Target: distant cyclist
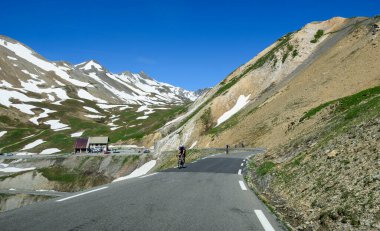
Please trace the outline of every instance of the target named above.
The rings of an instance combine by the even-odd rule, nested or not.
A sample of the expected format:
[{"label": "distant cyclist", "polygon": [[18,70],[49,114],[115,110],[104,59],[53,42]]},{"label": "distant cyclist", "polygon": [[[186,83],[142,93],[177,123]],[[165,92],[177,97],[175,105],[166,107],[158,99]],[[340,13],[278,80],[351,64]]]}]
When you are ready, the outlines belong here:
[{"label": "distant cyclist", "polygon": [[186,153],[186,149],[184,145],[180,145],[179,147],[178,160],[178,168],[183,167],[185,163]]}]

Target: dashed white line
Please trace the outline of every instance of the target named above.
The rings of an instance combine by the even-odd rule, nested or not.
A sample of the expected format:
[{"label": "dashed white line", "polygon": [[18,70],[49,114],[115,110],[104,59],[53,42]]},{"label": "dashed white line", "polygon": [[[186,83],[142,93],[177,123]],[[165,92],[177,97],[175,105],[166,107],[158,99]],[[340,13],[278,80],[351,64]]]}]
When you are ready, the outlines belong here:
[{"label": "dashed white line", "polygon": [[98,191],[108,188],[108,186],[107,186],[100,188],[85,192],[78,194],[65,198],[57,200],[56,202],[60,202],[70,199],[81,196],[87,194]]},{"label": "dashed white line", "polygon": [[265,231],[275,231],[275,230],[267,219],[263,212],[261,211],[263,210],[255,210],[256,216],[257,216]]},{"label": "dashed white line", "polygon": [[157,172],[155,173],[150,174],[143,176],[142,176],[138,178],[143,178],[151,176],[158,174]]},{"label": "dashed white line", "polygon": [[241,169],[239,169],[238,174],[239,175],[241,175]]},{"label": "dashed white line", "polygon": [[245,191],[246,189],[247,191],[247,189],[243,181],[239,181],[239,182],[241,189]]}]

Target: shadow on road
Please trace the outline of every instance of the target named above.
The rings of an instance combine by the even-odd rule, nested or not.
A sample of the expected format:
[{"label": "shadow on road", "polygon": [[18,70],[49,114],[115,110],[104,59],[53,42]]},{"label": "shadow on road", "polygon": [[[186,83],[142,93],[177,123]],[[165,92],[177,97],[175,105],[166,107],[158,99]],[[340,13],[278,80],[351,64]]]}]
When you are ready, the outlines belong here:
[{"label": "shadow on road", "polygon": [[237,174],[238,171],[241,167],[242,159],[240,158],[206,158],[195,163],[191,163],[185,164],[185,167],[180,169],[176,168],[172,168],[162,171],[165,172],[193,172],[214,173],[218,173]]}]

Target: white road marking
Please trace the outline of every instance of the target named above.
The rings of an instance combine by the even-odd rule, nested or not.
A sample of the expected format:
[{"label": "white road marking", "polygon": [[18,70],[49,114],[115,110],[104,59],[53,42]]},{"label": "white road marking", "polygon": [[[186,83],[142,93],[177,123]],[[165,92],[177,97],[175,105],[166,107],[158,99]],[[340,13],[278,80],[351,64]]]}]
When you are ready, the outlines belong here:
[{"label": "white road marking", "polygon": [[138,178],[143,178],[151,176],[158,174],[157,172],[155,173],[150,174],[143,176],[142,176]]},{"label": "white road marking", "polygon": [[255,210],[256,216],[257,216],[265,231],[275,231],[275,230],[267,219],[263,212],[261,211],[263,210]]},{"label": "white road marking", "polygon": [[239,181],[239,182],[241,189],[245,191],[246,189],[247,191],[247,189],[243,181]]},{"label": "white road marking", "polygon": [[241,175],[241,169],[239,169],[238,174],[239,175]]},{"label": "white road marking", "polygon": [[240,165],[243,166],[245,164],[243,163]]},{"label": "white road marking", "polygon": [[100,188],[89,191],[82,193],[78,194],[65,198],[57,200],[56,202],[60,202],[70,199],[81,196],[87,194],[98,191],[108,188],[108,186],[106,186],[101,188]]}]

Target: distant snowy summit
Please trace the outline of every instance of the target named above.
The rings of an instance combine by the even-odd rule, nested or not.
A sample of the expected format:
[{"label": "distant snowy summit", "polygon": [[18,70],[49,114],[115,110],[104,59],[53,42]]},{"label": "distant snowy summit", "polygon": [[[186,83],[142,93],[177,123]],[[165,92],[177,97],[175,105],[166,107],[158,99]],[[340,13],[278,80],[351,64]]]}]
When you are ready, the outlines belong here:
[{"label": "distant snowy summit", "polygon": [[57,104],[68,99],[80,99],[93,101],[97,103],[110,104],[154,105],[181,104],[195,100],[199,95],[194,92],[157,81],[142,72],[137,74],[129,72],[125,72],[118,74],[111,73],[104,67],[96,61],[92,60],[75,65],[65,62],[52,62],[47,60],[28,47],[19,42],[4,36],[0,36],[0,88],[6,97],[0,101],[1,106],[10,106],[8,101],[12,98],[22,102],[46,100],[52,103]]}]

